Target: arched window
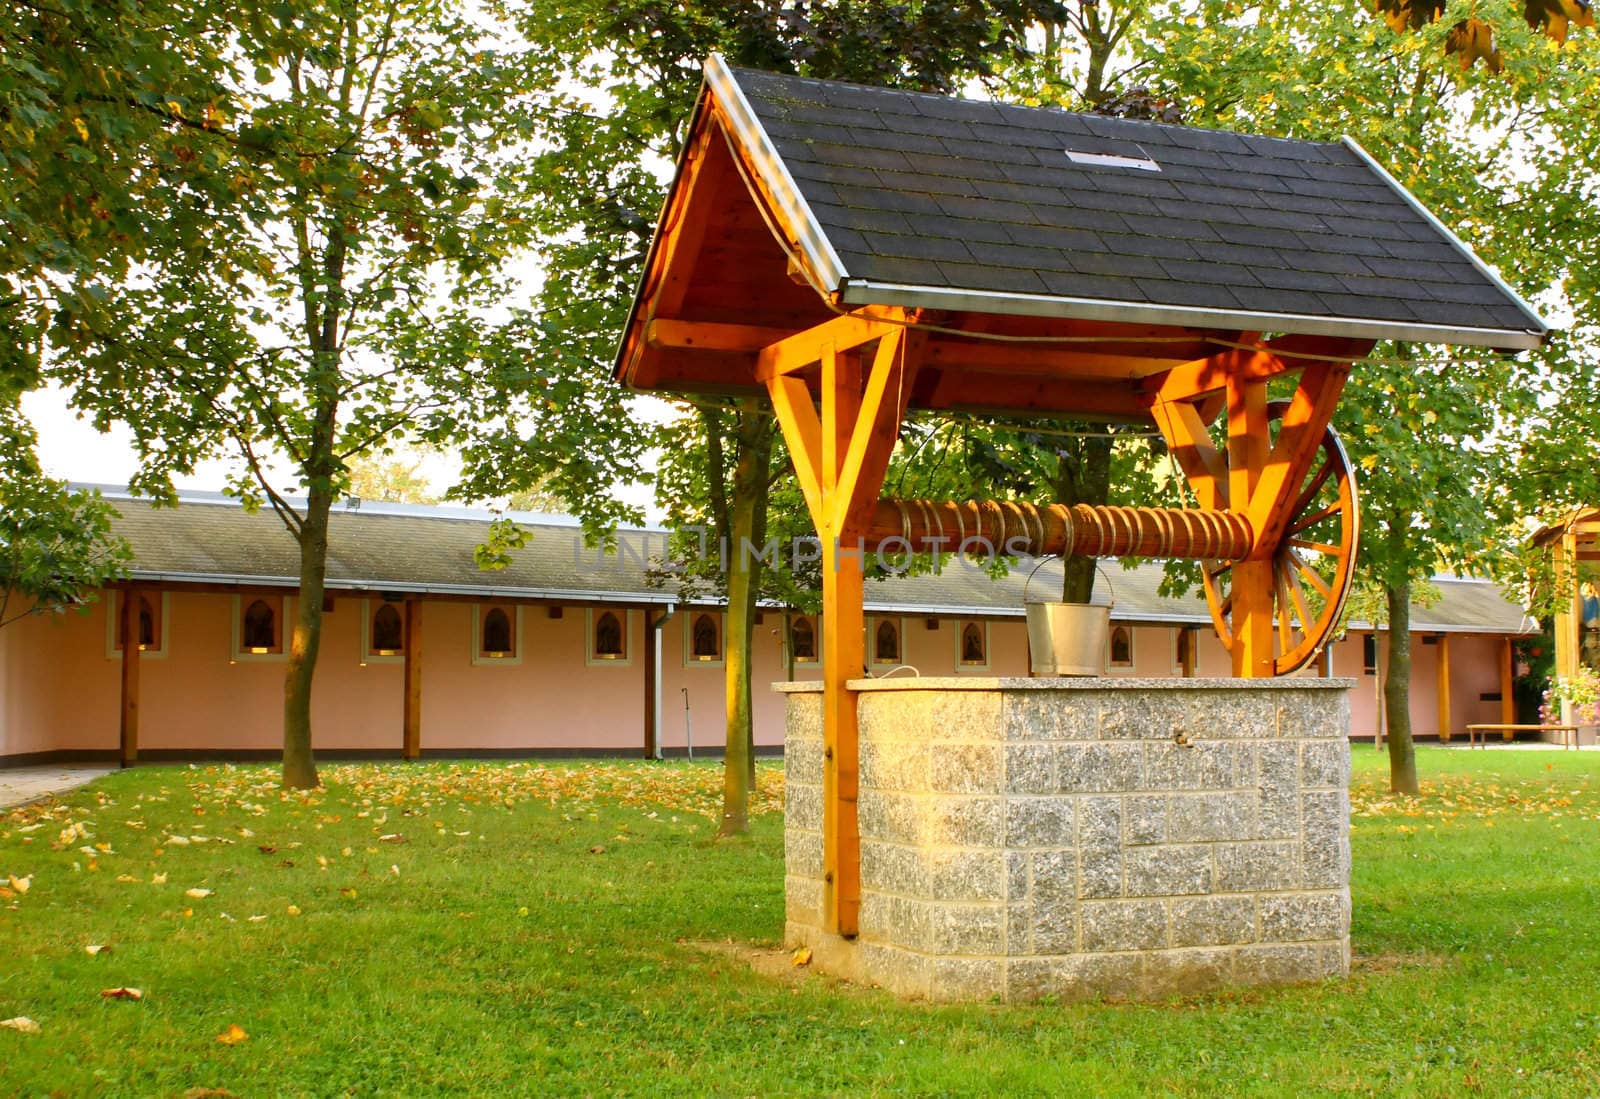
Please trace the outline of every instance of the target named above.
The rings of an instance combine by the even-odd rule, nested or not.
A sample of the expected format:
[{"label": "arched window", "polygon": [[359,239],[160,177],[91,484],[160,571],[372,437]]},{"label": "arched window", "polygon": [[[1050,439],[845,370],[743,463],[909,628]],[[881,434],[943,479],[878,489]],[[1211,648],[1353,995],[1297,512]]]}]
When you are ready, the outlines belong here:
[{"label": "arched window", "polygon": [[875,664],[899,664],[901,660],[900,630],[897,623],[891,619],[880,620],[875,630],[873,651]]},{"label": "arched window", "polygon": [[969,622],[963,625],[961,636],[961,655],[960,662],[964,665],[982,665],[987,663],[985,630],[979,622]]},{"label": "arched window", "polygon": [[1175,669],[1179,674],[1187,677],[1195,675],[1196,660],[1195,632],[1189,628],[1179,627],[1176,632]]},{"label": "arched window", "polygon": [[594,656],[599,659],[620,659],[625,656],[622,626],[616,612],[606,611],[596,618],[594,624]]},{"label": "arched window", "polygon": [[691,638],[691,658],[697,661],[715,661],[721,659],[720,629],[714,616],[709,614],[700,614],[693,619]]},{"label": "arched window", "polygon": [[1133,666],[1132,637],[1131,630],[1125,626],[1114,626],[1110,634],[1110,666],[1115,667],[1129,667]]},{"label": "arched window", "polygon": [[816,631],[809,618],[801,617],[794,620],[791,625],[791,648],[793,659],[797,662],[817,662]]},{"label": "arched window", "polygon": [[270,653],[278,648],[278,630],[277,617],[272,607],[263,599],[256,599],[249,604],[243,615],[241,634],[241,647],[247,652],[254,654]]},{"label": "arched window", "polygon": [[141,651],[156,647],[155,613],[148,599],[140,594],[138,602],[138,644]]},{"label": "arched window", "polygon": [[510,619],[505,610],[499,607],[493,607],[482,617],[481,650],[484,655],[492,657],[501,657],[513,655],[512,627]]},{"label": "arched window", "polygon": [[404,652],[404,634],[402,617],[393,605],[384,602],[375,610],[371,624],[371,647],[375,655],[389,656]]}]

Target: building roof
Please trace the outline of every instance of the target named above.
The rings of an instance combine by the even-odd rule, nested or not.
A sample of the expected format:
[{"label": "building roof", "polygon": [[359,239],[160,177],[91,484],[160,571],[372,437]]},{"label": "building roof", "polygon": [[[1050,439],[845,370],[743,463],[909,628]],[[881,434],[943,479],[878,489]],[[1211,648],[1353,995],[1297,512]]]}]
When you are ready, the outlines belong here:
[{"label": "building roof", "polygon": [[[618,553],[607,554],[585,547],[579,527],[552,517],[528,517],[529,544],[512,553],[512,565],[501,571],[479,570],[473,553],[487,536],[490,513],[458,508],[366,503],[357,510],[337,509],[330,518],[328,589],[333,592],[412,594],[579,603],[668,604],[682,601],[675,587],[651,585],[645,562],[666,552],[665,530],[631,529],[618,531]],[[176,508],[156,507],[115,489],[102,489],[121,513],[113,529],[133,547],[132,579],[174,586],[296,587],[299,550],[279,519],[268,508],[251,514],[236,502],[211,495],[185,495]],[[1061,585],[1061,563],[1047,561],[1030,585],[1021,569],[994,581],[977,566],[955,560],[940,573],[867,581],[864,606],[868,613],[928,616],[1022,617],[1025,586],[1030,599],[1046,598]],[[1432,608],[1413,607],[1414,631],[1519,634],[1532,628],[1520,609],[1506,600],[1495,585],[1479,580],[1439,579],[1442,598]],[[1178,598],[1159,595],[1162,566],[1147,562],[1125,571],[1108,562],[1106,570],[1114,597],[1112,616],[1119,621],[1208,626],[1211,618],[1198,591]],[[1105,601],[1107,584],[1101,583],[1099,599]]]},{"label": "building roof", "polygon": [[728,67],[715,57],[707,64],[707,84],[779,205],[792,204],[801,246],[843,306],[874,304],[1518,348],[1538,346],[1548,328],[1538,315],[1353,140],[1330,143],[1272,138],[838,83]]}]

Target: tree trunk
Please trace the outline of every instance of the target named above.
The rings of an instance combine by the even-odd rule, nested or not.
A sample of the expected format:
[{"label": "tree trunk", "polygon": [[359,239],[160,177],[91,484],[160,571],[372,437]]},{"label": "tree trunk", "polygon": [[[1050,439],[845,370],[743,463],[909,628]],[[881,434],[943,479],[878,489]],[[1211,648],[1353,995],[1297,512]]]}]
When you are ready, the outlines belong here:
[{"label": "tree trunk", "polygon": [[312,484],[299,540],[301,553],[300,584],[286,674],[284,704],[283,785],[287,788],[314,788],[320,784],[313,757],[310,707],[313,681],[322,631],[329,515],[332,499],[329,487]]},{"label": "tree trunk", "polygon": [[1409,691],[1411,667],[1409,618],[1410,586],[1409,581],[1385,589],[1387,601],[1389,642],[1383,693],[1391,774],[1391,792],[1415,795],[1420,792],[1409,711]]},{"label": "tree trunk", "polygon": [[738,448],[728,509],[729,531],[728,614],[724,648],[725,662],[726,718],[723,814],[719,834],[727,837],[747,831],[749,794],[753,779],[753,738],[751,660],[755,608],[760,585],[758,528],[763,527],[764,502],[772,444],[772,421],[753,400],[742,401],[736,427]]},{"label": "tree trunk", "polygon": [[[1109,499],[1113,440],[1107,435],[1064,440],[1059,457],[1056,477],[1052,484],[1055,502],[1070,506],[1081,503],[1104,505]],[[1090,603],[1094,587],[1096,559],[1088,557],[1068,557],[1064,560],[1062,600],[1066,602]]]}]

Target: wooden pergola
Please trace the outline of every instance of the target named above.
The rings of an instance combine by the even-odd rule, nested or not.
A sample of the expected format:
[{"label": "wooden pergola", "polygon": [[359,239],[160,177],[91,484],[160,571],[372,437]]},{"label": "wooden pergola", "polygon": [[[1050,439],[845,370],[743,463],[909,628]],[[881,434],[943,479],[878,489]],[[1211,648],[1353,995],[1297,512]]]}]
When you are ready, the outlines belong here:
[{"label": "wooden pergola", "polygon": [[1534,545],[1543,547],[1551,556],[1559,608],[1554,615],[1556,675],[1569,679],[1575,676],[1583,662],[1582,639],[1584,624],[1584,582],[1594,584],[1600,580],[1600,508],[1581,508],[1573,511],[1557,522],[1542,528],[1533,537]]},{"label": "wooden pergola", "polygon": [[[1309,663],[1336,626],[1351,577],[1359,527],[1353,472],[1328,424],[1350,371],[1383,338],[1529,348],[1543,340],[1543,322],[1356,146],[1273,141],[732,70],[713,58],[618,356],[617,378],[632,387],[689,394],[766,395],[780,423],[822,547],[826,908],[838,934],[854,935],[859,887],[856,696],[849,684],[863,675],[863,556],[886,544],[949,552],[971,537],[1032,554],[1198,558],[1215,624],[1239,678],[1283,675]],[[1197,508],[1168,509],[878,499],[902,422],[914,410],[1134,422],[1157,428],[1186,477]],[[1372,206],[1368,238],[1344,235],[1357,200]],[[1378,222],[1404,242],[1385,250]],[[1316,223],[1319,234],[1281,227]]]}]

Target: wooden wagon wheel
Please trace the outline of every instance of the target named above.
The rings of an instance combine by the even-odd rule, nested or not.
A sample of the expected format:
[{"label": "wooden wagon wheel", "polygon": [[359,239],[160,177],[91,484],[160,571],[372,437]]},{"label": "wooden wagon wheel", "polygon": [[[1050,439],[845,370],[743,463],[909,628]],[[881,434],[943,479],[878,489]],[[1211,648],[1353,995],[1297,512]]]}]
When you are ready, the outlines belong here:
[{"label": "wooden wagon wheel", "polygon": [[[1336,433],[1329,427],[1324,432],[1319,451],[1291,507],[1283,538],[1272,552],[1273,675],[1286,675],[1303,667],[1315,657],[1337,628],[1351,587],[1359,530],[1359,510],[1354,470]],[[1238,643],[1233,627],[1231,586],[1234,561],[1207,561],[1202,563],[1205,593],[1218,636],[1231,654]],[[1270,402],[1267,413],[1273,422],[1280,420],[1290,403],[1286,401]]]}]

